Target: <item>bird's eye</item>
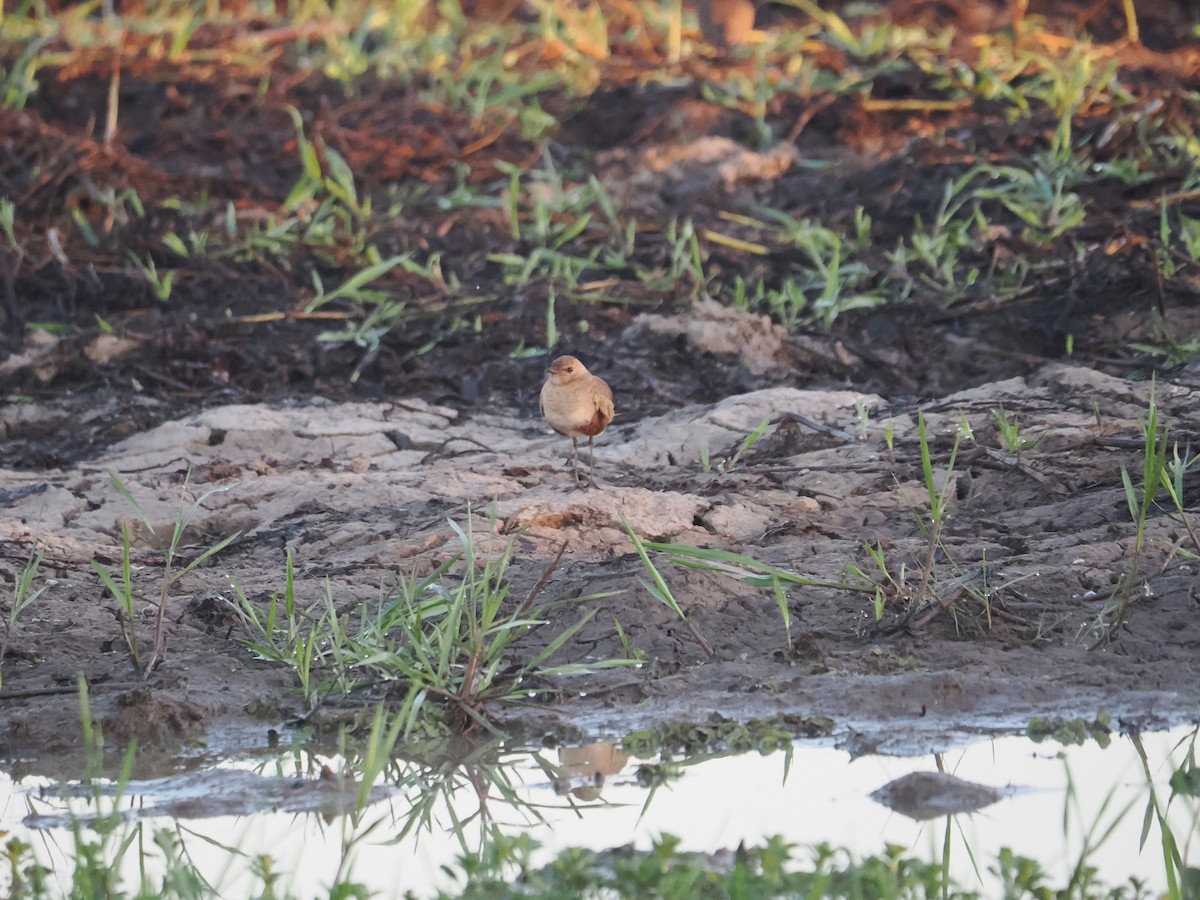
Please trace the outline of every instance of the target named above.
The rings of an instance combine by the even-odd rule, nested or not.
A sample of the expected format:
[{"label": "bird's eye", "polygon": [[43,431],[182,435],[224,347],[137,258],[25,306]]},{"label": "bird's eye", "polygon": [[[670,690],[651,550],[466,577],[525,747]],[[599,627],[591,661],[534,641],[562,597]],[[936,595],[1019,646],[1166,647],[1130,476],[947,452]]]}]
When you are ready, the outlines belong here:
[{"label": "bird's eye", "polygon": [[574,367],[572,366],[568,366],[566,370],[568,374],[569,373],[573,373],[574,369]]}]

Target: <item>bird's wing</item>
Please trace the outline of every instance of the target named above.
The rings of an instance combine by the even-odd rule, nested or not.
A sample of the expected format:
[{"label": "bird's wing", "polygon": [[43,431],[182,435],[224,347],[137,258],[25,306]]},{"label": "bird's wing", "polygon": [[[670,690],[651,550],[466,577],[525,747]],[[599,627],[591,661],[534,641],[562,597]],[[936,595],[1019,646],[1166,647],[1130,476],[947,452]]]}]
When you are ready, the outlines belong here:
[{"label": "bird's wing", "polygon": [[597,379],[596,383],[595,400],[597,411],[603,415],[606,423],[611,421],[614,416],[614,409],[613,396],[610,387],[602,379]]}]

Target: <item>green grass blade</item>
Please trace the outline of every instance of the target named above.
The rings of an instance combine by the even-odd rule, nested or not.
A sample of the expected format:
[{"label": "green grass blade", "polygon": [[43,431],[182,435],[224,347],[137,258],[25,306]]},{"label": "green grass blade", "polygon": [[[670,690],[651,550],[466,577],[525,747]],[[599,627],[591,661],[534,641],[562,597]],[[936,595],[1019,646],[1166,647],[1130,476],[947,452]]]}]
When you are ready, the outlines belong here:
[{"label": "green grass blade", "polygon": [[560,633],[523,668],[527,671],[538,669],[544,661],[550,657],[589,622],[598,611],[595,609],[590,610],[574,624]]},{"label": "green grass blade", "polygon": [[640,583],[650,591],[652,595],[682,618],[686,618],[681,608],[675,599],[661,574],[651,561],[647,553],[646,546],[633,530],[628,521],[622,520],[622,525],[629,536],[643,564],[653,581],[652,585],[639,578]]},{"label": "green grass blade", "polygon": [[178,580],[208,559],[217,554],[240,536],[242,532],[238,531],[228,536],[206,550],[200,555],[194,559],[185,567],[174,574],[172,580]]}]

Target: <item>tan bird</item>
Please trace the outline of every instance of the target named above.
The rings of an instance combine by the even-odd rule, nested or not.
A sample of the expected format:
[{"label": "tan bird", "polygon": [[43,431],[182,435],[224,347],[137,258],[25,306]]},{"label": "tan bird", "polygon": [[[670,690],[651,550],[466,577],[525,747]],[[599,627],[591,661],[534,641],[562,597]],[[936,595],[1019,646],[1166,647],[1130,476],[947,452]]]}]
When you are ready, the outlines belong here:
[{"label": "tan bird", "polygon": [[612,391],[604,380],[590,373],[583,363],[573,356],[561,356],[555,360],[547,370],[547,379],[541,390],[540,399],[541,414],[554,431],[573,440],[573,461],[576,484],[579,484],[578,452],[580,438],[588,438],[591,482],[594,486],[594,455],[593,438],[603,432],[614,416]]}]

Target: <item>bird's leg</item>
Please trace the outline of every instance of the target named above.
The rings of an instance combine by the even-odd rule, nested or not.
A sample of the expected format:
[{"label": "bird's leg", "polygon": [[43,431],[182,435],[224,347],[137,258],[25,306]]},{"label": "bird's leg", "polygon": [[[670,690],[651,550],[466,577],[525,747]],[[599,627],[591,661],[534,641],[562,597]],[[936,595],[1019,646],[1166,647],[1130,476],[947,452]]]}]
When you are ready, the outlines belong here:
[{"label": "bird's leg", "polygon": [[595,487],[596,485],[594,473],[594,445],[593,438],[589,436],[588,445],[589,443],[589,457],[590,479],[591,486]]},{"label": "bird's leg", "polygon": [[580,482],[578,457],[579,449],[579,443],[578,438],[572,436],[573,446],[573,454],[572,458],[576,485],[578,486]]}]

